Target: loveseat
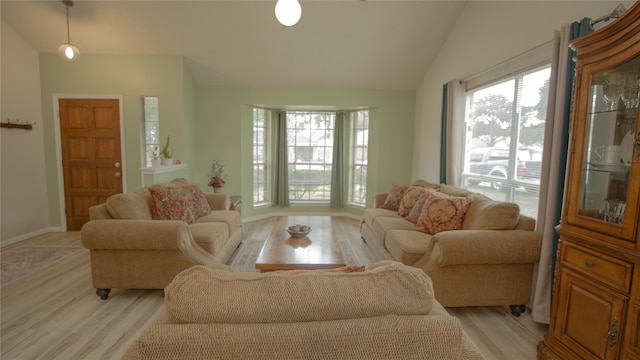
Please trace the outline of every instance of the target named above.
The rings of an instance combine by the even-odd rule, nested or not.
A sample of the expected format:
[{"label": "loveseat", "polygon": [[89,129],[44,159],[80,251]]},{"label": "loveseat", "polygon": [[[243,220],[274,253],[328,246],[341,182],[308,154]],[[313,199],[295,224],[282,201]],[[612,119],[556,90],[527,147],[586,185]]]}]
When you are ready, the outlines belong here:
[{"label": "loveseat", "polygon": [[243,226],[239,212],[230,210],[230,196],[222,193],[205,194],[196,185],[190,184],[184,179],[176,179],[170,182],[143,188],[135,192],[112,195],[103,203],[90,208],[90,219],[81,230],[82,245],[90,250],[93,285],[96,289],[96,294],[106,300],[112,288],[137,289],[163,289],[179,272],[195,265],[227,262],[242,240]]},{"label": "loveseat", "polygon": [[[444,307],[485,306],[510,306],[513,314],[517,316],[525,310],[525,304],[529,304],[534,265],[539,260],[542,236],[535,231],[535,220],[521,213],[517,204],[489,200],[486,196],[444,184],[435,184],[420,180],[410,185],[394,185],[389,193],[374,194],[374,207],[365,210],[360,229],[361,235],[379,259],[392,259],[421,269],[432,278],[436,298]],[[450,211],[438,203],[457,201],[458,208]],[[430,203],[431,207],[425,207],[425,198]]]},{"label": "loveseat", "polygon": [[225,265],[195,266],[180,273],[165,289],[165,306],[158,317],[131,345],[124,356],[124,360],[165,359],[404,359],[484,359],[483,355],[464,332],[458,319],[449,315],[434,298],[430,279],[421,270],[391,261],[380,261],[359,272],[343,272],[339,270],[309,270],[262,273],[237,272]]}]

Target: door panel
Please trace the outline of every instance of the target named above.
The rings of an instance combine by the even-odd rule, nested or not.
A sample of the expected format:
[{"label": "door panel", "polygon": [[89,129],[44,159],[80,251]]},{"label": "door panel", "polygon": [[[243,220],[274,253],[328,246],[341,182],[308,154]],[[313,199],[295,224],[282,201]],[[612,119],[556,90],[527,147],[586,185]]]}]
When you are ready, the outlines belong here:
[{"label": "door panel", "polygon": [[63,162],[63,171],[65,195],[65,210],[68,230],[80,230],[83,224],[89,220],[89,207],[103,202],[111,195],[122,192],[121,146],[120,131],[119,100],[101,100],[63,99],[59,101],[60,115],[61,143]]},{"label": "door panel", "polygon": [[[560,273],[560,278],[562,293],[558,294],[559,300],[558,304],[559,308],[557,322],[554,335],[583,359],[617,359],[621,341],[619,330],[623,326],[620,322],[624,317],[624,311],[627,300],[596,284],[582,278],[570,270],[563,268]],[[616,334],[614,338],[609,337],[611,333]]]}]

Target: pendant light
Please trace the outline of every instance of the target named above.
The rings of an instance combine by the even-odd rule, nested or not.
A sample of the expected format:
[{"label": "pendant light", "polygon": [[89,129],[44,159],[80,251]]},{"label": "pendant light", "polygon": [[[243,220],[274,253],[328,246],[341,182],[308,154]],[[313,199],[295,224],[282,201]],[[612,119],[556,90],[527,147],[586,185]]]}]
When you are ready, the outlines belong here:
[{"label": "pendant light", "polygon": [[278,21],[283,25],[288,27],[297,24],[301,17],[301,6],[298,0],[278,0],[275,7],[275,14]]},{"label": "pendant light", "polygon": [[80,54],[78,48],[70,42],[69,21],[69,7],[74,5],[73,1],[69,0],[62,0],[66,7],[67,32],[67,43],[63,43],[63,44],[59,46],[58,51],[63,58],[67,61],[75,61]]}]

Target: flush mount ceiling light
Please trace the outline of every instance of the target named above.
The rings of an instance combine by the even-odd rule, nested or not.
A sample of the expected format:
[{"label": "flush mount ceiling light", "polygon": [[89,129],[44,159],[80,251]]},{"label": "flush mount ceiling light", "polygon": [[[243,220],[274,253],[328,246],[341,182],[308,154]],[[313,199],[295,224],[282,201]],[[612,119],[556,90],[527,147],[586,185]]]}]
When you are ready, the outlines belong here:
[{"label": "flush mount ceiling light", "polygon": [[64,59],[68,61],[72,61],[76,60],[80,53],[77,47],[70,42],[69,21],[69,7],[71,7],[75,4],[70,0],[62,0],[62,1],[66,7],[67,32],[67,43],[63,43],[63,44],[59,46],[58,50],[60,54]]},{"label": "flush mount ceiling light", "polygon": [[275,14],[277,19],[282,25],[287,26],[292,26],[296,24],[300,20],[301,16],[301,6],[298,0],[278,0],[275,7]]}]

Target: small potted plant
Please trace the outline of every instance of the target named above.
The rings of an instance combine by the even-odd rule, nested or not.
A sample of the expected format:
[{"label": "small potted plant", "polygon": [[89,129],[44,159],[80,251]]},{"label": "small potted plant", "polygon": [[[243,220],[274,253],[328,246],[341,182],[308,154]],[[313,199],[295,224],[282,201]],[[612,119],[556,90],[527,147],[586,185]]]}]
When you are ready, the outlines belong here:
[{"label": "small potted plant", "polygon": [[212,162],[211,168],[211,172],[209,175],[209,180],[208,186],[213,187],[215,193],[219,192],[221,188],[225,185],[224,176],[225,176],[224,171],[224,165],[222,164],[217,159]]},{"label": "small potted plant", "polygon": [[164,166],[165,165],[172,165],[173,163],[172,152],[169,148],[170,142],[170,137],[168,136],[167,135],[167,139],[162,148],[160,153],[162,157]]},{"label": "small potted plant", "polygon": [[158,147],[156,146],[153,151],[152,154],[152,162],[151,160],[152,167],[157,168],[155,167],[160,167],[161,163],[160,155]]}]

